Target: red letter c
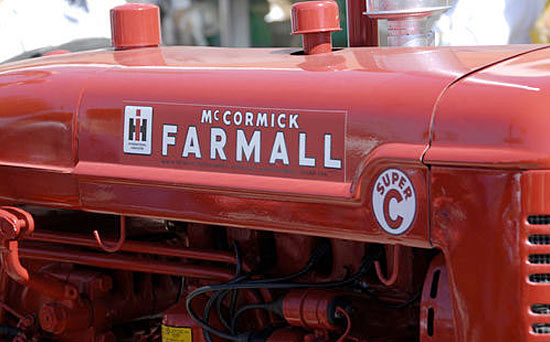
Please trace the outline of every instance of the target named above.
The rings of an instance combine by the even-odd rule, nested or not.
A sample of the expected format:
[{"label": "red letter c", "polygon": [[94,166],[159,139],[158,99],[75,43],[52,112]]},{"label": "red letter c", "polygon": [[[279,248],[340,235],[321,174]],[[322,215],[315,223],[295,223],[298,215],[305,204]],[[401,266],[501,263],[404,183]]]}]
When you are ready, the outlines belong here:
[{"label": "red letter c", "polygon": [[388,192],[384,200],[383,210],[385,219],[389,227],[393,229],[396,229],[400,227],[403,221],[403,217],[398,214],[395,220],[391,218],[389,211],[390,201],[395,198],[399,204],[403,199],[400,193],[397,190],[393,189]]}]

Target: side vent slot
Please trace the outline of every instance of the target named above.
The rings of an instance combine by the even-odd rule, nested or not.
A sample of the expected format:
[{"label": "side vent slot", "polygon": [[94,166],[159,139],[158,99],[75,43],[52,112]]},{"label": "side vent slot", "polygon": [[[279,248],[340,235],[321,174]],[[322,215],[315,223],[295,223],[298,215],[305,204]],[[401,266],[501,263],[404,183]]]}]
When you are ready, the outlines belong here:
[{"label": "side vent slot", "polygon": [[538,234],[534,235],[530,235],[528,239],[529,243],[535,245],[550,245],[550,235],[543,235]]},{"label": "side vent slot", "polygon": [[533,332],[536,334],[550,334],[550,324],[544,323],[542,324],[533,324]]},{"label": "side vent slot", "polygon": [[529,255],[529,263],[534,264],[550,264],[550,254],[533,254]]},{"label": "side vent slot", "polygon": [[535,304],[531,306],[531,310],[533,314],[542,315],[550,315],[550,304]]},{"label": "side vent slot", "polygon": [[[530,309],[530,315],[527,321],[532,330],[526,341],[538,341],[542,338],[545,341],[550,340],[550,298],[547,294],[550,289],[550,215],[532,215],[527,217],[527,223],[523,222],[522,240],[523,244],[521,256],[528,260],[522,259],[522,265],[525,285],[525,289],[534,294],[533,298],[539,298],[536,303],[530,302],[526,303]],[[543,298],[549,299],[548,302]]]},{"label": "side vent slot", "polygon": [[538,273],[540,274],[533,274],[529,275],[529,280],[534,283],[537,283],[550,284],[550,274],[542,273]]},{"label": "side vent slot", "polygon": [[528,223],[532,225],[550,225],[550,215],[536,215],[534,216],[529,216],[528,219]]},{"label": "side vent slot", "polygon": [[437,296],[439,284],[439,280],[441,272],[442,271],[438,270],[436,272],[435,270],[433,277],[430,292],[430,297],[435,299]]},{"label": "side vent slot", "polygon": [[428,319],[427,330],[428,336],[433,337],[434,333],[434,327],[435,313],[433,308],[429,308],[428,313]]}]

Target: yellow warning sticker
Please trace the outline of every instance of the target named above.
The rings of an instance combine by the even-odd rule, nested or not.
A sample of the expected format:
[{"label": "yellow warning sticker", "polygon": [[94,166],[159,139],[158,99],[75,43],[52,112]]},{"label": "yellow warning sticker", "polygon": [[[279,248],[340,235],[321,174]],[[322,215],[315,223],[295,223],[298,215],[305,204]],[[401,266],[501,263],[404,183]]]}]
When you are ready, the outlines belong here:
[{"label": "yellow warning sticker", "polygon": [[192,329],[187,327],[177,327],[162,325],[162,342],[192,342]]}]

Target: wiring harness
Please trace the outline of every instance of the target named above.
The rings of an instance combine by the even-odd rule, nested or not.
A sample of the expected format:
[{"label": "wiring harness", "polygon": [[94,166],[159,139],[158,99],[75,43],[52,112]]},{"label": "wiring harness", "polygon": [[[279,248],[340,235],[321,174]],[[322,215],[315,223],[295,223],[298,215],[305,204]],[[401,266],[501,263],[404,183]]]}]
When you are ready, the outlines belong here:
[{"label": "wiring harness", "polygon": [[[341,280],[328,282],[306,283],[292,281],[311,271],[319,261],[330,249],[329,243],[320,243],[313,252],[306,266],[296,273],[280,277],[255,279],[255,275],[251,273],[242,273],[240,252],[238,246],[234,245],[238,261],[235,278],[224,284],[204,286],[193,291],[187,296],[186,307],[190,317],[194,320],[203,328],[205,337],[208,342],[212,341],[210,334],[215,335],[227,340],[243,342],[254,340],[266,340],[259,336],[257,332],[237,333],[236,328],[238,319],[245,311],[253,309],[262,309],[277,313],[282,317],[282,298],[269,303],[256,303],[245,305],[235,311],[239,290],[284,289],[333,288],[349,285],[364,277],[378,256],[366,254],[356,274],[347,276]],[[192,305],[193,299],[202,294],[212,293],[205,306],[203,317],[194,312]],[[226,331],[219,330],[208,323],[211,310],[214,305],[218,316]],[[229,294],[232,295],[229,308],[230,320],[226,319],[222,313],[222,304]]]}]

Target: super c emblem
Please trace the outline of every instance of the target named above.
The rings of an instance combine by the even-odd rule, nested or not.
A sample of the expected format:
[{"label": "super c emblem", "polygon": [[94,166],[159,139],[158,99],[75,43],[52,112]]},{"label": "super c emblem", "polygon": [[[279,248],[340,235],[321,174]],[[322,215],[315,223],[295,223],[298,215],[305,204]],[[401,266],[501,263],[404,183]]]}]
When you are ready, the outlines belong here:
[{"label": "super c emblem", "polygon": [[377,179],[374,186],[372,197],[372,205],[378,224],[387,232],[391,234],[397,235],[405,233],[410,227],[414,219],[416,211],[416,200],[414,188],[411,181],[402,171],[395,169],[388,169],[381,174]]}]

